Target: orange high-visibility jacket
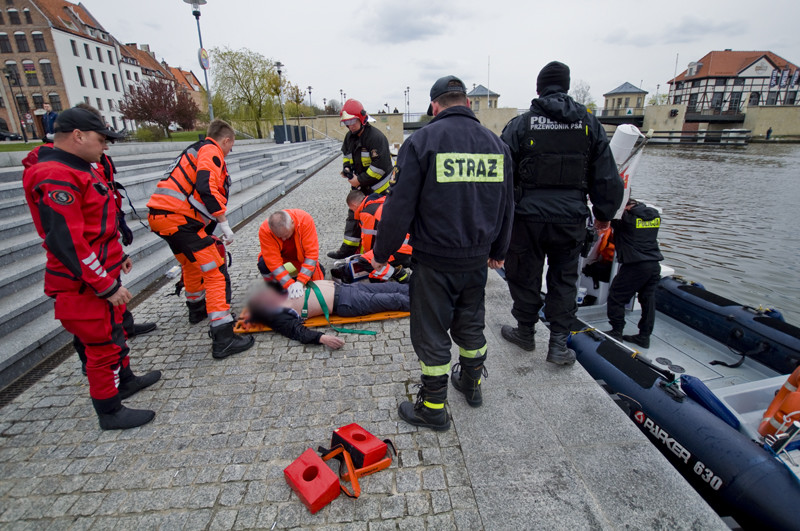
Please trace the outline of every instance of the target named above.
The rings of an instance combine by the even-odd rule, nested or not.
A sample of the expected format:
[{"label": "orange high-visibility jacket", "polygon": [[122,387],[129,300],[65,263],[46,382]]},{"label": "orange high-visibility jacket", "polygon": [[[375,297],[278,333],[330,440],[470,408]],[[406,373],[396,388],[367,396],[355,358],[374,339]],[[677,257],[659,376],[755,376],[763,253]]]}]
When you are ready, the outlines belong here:
[{"label": "orange high-visibility jacket", "polygon": [[[384,195],[371,194],[364,199],[354,213],[355,219],[359,222],[361,229],[361,252],[369,260],[372,256],[372,249],[378,232],[378,228],[381,218],[386,196]],[[397,254],[412,255],[412,248],[408,243],[409,235],[407,235],[403,245],[398,249]],[[389,261],[393,260],[392,256]]]},{"label": "orange high-visibility jacket", "polygon": [[157,187],[146,206],[152,209],[179,214],[206,223],[225,213],[230,185],[230,180],[222,150],[215,140],[208,138],[193,144],[184,151],[167,171],[164,178],[158,183]]},{"label": "orange high-visibility jacket", "polygon": [[316,228],[312,216],[306,212],[298,209],[286,209],[294,224],[294,233],[292,237],[296,252],[296,256],[288,256],[283,253],[285,242],[273,234],[269,227],[268,220],[264,221],[259,230],[259,238],[261,251],[260,256],[277,281],[285,288],[292,284],[293,280],[283,265],[287,262],[291,262],[299,273],[296,280],[304,284],[311,280],[323,280],[323,274],[318,264],[319,256],[319,246]]}]

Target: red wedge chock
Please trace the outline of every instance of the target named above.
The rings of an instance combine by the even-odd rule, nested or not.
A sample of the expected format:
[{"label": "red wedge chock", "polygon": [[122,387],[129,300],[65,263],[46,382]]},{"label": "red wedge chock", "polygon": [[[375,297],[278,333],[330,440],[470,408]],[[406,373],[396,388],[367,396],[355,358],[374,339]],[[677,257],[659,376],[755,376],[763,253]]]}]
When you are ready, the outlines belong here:
[{"label": "red wedge chock", "polygon": [[313,515],[337,497],[340,492],[340,486],[339,479],[318,454],[309,448],[283,471],[287,482],[300,499]]},{"label": "red wedge chock", "polygon": [[331,443],[331,447],[334,448],[338,445],[342,445],[351,455],[354,467],[358,469],[371,466],[385,458],[387,451],[387,444],[357,424],[353,423],[335,430],[332,435]]}]

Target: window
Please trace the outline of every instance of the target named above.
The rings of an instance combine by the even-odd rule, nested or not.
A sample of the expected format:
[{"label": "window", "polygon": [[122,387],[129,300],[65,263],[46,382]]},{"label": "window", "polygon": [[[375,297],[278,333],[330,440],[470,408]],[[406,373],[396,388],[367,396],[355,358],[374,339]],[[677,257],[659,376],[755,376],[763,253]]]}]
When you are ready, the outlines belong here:
[{"label": "window", "polygon": [[29,104],[27,98],[23,94],[15,95],[19,109],[20,113],[26,113],[30,111]]},{"label": "window", "polygon": [[18,52],[29,52],[30,50],[28,42],[25,34],[21,32],[17,32],[19,33],[15,33],[15,39],[17,47]]},{"label": "window", "polygon": [[19,12],[15,9],[9,9],[8,12],[9,19],[10,23],[16,25],[20,25],[21,23]]},{"label": "window", "polygon": [[54,111],[58,112],[62,110],[62,106],[59,95],[55,93],[49,93],[48,98],[53,110]]},{"label": "window", "polygon": [[51,64],[45,60],[40,61],[40,67],[44,80],[44,84],[50,86],[56,85],[56,81],[53,72]]},{"label": "window", "polygon": [[108,109],[113,112],[114,108],[113,100],[109,99],[107,101],[108,105]]},{"label": "window", "polygon": [[75,40],[70,40],[70,42],[72,50],[74,56],[78,56],[79,55],[78,52],[76,42]]},{"label": "window", "polygon": [[0,53],[11,53],[13,52],[10,41],[8,35],[4,33],[0,33]]},{"label": "window", "polygon": [[796,101],[797,93],[797,91],[793,91],[787,93],[785,102],[783,103],[786,105],[795,105]]},{"label": "window", "polygon": [[99,110],[103,110],[102,102],[101,98],[96,98],[97,108]]},{"label": "window", "polygon": [[776,105],[777,103],[778,96],[778,92],[776,91],[770,91],[767,97],[767,101],[766,105]]},{"label": "window", "polygon": [[136,82],[139,82],[139,74],[136,72],[134,72],[134,77]]},{"label": "window", "polygon": [[116,74],[112,74],[112,78],[114,86],[115,91],[119,91],[119,88],[117,76]]},{"label": "window", "polygon": [[46,42],[42,33],[36,32],[32,34],[34,44],[34,48],[36,52],[47,52],[47,47]]},{"label": "window", "polygon": [[104,87],[105,90],[109,90],[109,87],[107,79],[106,72],[102,71],[104,72],[101,72],[101,76]]},{"label": "window", "polygon": [[727,78],[716,78],[715,82],[715,86],[725,86],[727,82]]},{"label": "window", "polygon": [[88,44],[84,43],[84,50],[86,58],[91,60],[91,56],[90,49]]},{"label": "window", "polygon": [[39,109],[43,108],[44,100],[43,96],[40,94],[33,94],[32,96],[34,107],[34,108]]},{"label": "window", "polygon": [[82,67],[78,66],[77,69],[79,80],[81,86],[84,87],[86,86],[84,78],[83,73]]},{"label": "window", "polygon": [[109,50],[107,51],[108,59],[109,62],[112,66],[114,63],[113,56],[111,51]]},{"label": "window", "polygon": [[126,71],[126,76],[129,81],[131,80],[131,75],[130,71]]},{"label": "window", "polygon": [[96,77],[94,69],[89,69],[90,76],[93,88],[98,88]]},{"label": "window", "polygon": [[96,54],[99,62],[103,62],[103,60],[101,50],[99,47],[96,47]]},{"label": "window", "polygon": [[32,17],[29,9],[25,9],[23,10],[25,18],[27,24],[33,24]]},{"label": "window", "polygon": [[745,78],[734,78],[734,83],[733,81],[734,86],[744,86],[745,82]]}]

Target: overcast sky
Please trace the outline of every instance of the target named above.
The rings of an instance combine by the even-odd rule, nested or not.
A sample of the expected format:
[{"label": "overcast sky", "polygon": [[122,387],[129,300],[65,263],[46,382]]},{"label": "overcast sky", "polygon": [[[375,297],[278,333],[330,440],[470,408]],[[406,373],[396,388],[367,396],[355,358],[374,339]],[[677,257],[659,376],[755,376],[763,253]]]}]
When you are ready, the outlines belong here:
[{"label": "overcast sky", "polygon": [[[323,97],[339,99],[339,90],[363,102],[369,112],[375,113],[386,103],[403,111],[403,91],[410,86],[411,112],[425,112],[431,83],[443,75],[456,74],[469,86],[482,83],[501,95],[500,106],[526,108],[535,94],[535,78],[542,65],[557,59],[571,66],[573,84],[580,79],[589,83],[594,99],[602,106],[602,94],[627,81],[654,94],[658,83],[663,94],[674,71],[677,53],[679,72],[711,50],[769,50],[800,65],[800,2],[794,0],[747,1],[743,0],[607,1],[570,0],[548,1],[356,0],[352,1],[306,0],[281,2],[266,0],[209,0],[202,8],[201,24],[205,47],[247,48],[284,63],[289,80],[303,87],[312,86],[312,102],[320,104]],[[159,59],[192,71],[203,81],[197,58],[198,39],[190,6],[181,0],[82,0],[86,8],[121,42],[149,43]]]}]

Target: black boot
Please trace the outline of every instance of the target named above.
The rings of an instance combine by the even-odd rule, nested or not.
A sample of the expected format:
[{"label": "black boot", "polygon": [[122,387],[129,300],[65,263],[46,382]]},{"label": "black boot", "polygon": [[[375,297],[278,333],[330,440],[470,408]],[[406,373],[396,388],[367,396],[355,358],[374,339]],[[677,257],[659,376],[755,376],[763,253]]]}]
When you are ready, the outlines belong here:
[{"label": "black boot", "polygon": [[639,333],[635,335],[623,335],[622,337],[624,341],[630,342],[635,344],[645,349],[649,348],[650,344],[650,336]]},{"label": "black boot", "polygon": [[142,323],[140,324],[134,324],[130,330],[127,330],[127,335],[128,339],[141,335],[149,333],[157,329],[157,323]]},{"label": "black boot", "polygon": [[503,325],[501,329],[501,334],[503,338],[510,342],[515,344],[524,350],[529,351],[535,351],[535,329],[534,325],[524,325],[521,322],[517,328],[513,328],[507,325]]},{"label": "black boot", "polygon": [[486,355],[476,358],[470,358],[460,357],[460,363],[453,366],[452,376],[451,380],[454,388],[464,394],[468,404],[472,407],[478,407],[482,405],[481,378],[489,375],[484,365]]},{"label": "black boot", "polygon": [[238,335],[234,333],[234,323],[230,322],[217,327],[211,327],[209,334],[213,341],[212,348],[212,356],[216,359],[221,359],[247,350],[253,346],[255,339],[250,335]]},{"label": "black boot", "polygon": [[614,327],[610,330],[602,332],[612,338],[620,342],[624,341],[623,340],[623,328]]},{"label": "black boot", "polygon": [[447,431],[450,427],[450,417],[445,406],[447,394],[447,375],[436,377],[422,376],[422,385],[418,393],[416,403],[406,401],[400,404],[398,411],[400,418],[409,424],[416,426],[428,428],[438,431]]},{"label": "black boot", "polygon": [[358,245],[348,245],[343,243],[338,250],[329,252],[327,254],[328,257],[335,259],[343,259],[358,253]]},{"label": "black boot", "polygon": [[190,324],[194,324],[198,323],[202,321],[207,317],[207,313],[205,303],[205,299],[201,301],[187,301],[186,304],[189,311],[189,320]]},{"label": "black boot", "polygon": [[550,336],[548,352],[546,359],[549,362],[560,365],[572,365],[576,360],[576,356],[575,352],[567,347],[567,341],[568,333],[557,333],[551,332]]},{"label": "black boot", "polygon": [[100,428],[104,430],[125,429],[137,427],[152,421],[155,416],[155,412],[150,410],[139,410],[127,408],[121,404],[121,397],[118,395],[108,399],[91,399],[98,416]]},{"label": "black boot", "polygon": [[156,370],[147,373],[142,376],[136,376],[128,366],[120,370],[120,383],[118,388],[120,401],[126,399],[143,389],[150,386],[159,381],[162,375],[161,371]]}]

